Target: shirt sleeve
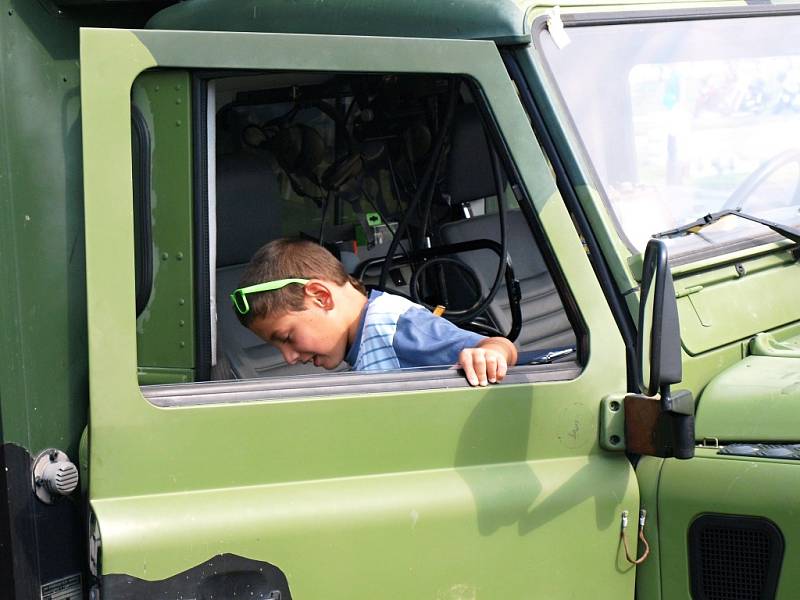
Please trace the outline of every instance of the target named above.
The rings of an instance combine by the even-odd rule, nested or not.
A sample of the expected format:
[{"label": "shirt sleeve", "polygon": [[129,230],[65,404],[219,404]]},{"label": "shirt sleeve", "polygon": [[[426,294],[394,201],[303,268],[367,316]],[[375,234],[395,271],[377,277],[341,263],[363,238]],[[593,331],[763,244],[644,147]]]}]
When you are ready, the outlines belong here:
[{"label": "shirt sleeve", "polygon": [[397,322],[397,327],[393,341],[393,347],[402,368],[426,366],[451,366],[457,363],[458,356],[462,349],[476,346],[485,337],[475,333],[461,329],[446,319],[435,315],[421,306],[410,309],[401,315]]}]

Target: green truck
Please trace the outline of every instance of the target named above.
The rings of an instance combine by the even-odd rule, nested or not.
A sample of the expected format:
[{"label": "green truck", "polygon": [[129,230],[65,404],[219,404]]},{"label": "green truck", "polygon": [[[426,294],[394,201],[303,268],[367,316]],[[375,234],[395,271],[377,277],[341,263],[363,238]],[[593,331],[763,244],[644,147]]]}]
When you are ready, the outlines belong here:
[{"label": "green truck", "polygon": [[[761,2],[537,2],[533,0],[184,0],[3,0],[0,15],[0,414],[0,597],[11,599],[488,599],[791,599],[800,597],[800,231],[800,5]],[[239,325],[229,299],[251,254],[264,242],[297,235],[324,245],[365,285],[411,298],[467,329],[514,340],[521,357],[500,385],[472,388],[450,364],[380,372],[325,371],[306,364],[285,365],[280,354]]]}]

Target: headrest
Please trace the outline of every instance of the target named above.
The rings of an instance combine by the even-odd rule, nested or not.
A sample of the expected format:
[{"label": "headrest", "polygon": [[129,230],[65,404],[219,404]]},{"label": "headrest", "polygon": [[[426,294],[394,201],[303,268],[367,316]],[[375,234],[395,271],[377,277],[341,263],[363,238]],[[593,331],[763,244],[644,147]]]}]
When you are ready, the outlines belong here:
[{"label": "headrest", "polygon": [[217,157],[217,201],[217,267],[247,263],[256,250],[269,241],[282,235],[280,212],[280,192],[278,180],[265,157],[249,152],[241,151],[233,154]]},{"label": "headrest", "polygon": [[447,160],[446,191],[450,196],[453,203],[458,204],[496,195],[496,191],[492,169],[491,156],[487,138],[478,110],[474,104],[465,104],[457,107],[454,117],[450,151]]}]

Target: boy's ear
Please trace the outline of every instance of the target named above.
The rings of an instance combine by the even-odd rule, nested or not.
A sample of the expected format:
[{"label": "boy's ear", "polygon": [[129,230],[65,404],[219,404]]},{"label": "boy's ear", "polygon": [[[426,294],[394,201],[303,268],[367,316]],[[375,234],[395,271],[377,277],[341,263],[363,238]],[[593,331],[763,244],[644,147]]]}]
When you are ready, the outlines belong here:
[{"label": "boy's ear", "polygon": [[310,299],[313,305],[330,311],[334,306],[333,296],[330,288],[325,282],[318,280],[312,279],[305,286],[306,297]]}]

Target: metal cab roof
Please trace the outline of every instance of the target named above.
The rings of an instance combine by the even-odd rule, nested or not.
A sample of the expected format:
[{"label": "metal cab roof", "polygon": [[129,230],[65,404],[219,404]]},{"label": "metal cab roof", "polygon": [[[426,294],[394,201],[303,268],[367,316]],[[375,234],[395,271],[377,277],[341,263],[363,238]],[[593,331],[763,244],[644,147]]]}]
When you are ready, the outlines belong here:
[{"label": "metal cab roof", "polygon": [[285,33],[338,35],[492,40],[500,44],[525,44],[531,41],[530,24],[534,17],[557,6],[566,12],[594,12],[608,10],[649,10],[727,6],[747,6],[744,0],[446,0],[259,0],[230,2],[226,0],[185,0],[164,9],[152,17],[146,26],[151,29]]},{"label": "metal cab roof", "polygon": [[253,0],[235,3],[224,0],[190,0],[169,7],[156,14],[146,26],[153,29],[259,32],[400,37],[469,39],[491,39],[501,43],[524,43],[530,40],[525,21],[524,3],[511,0],[353,0],[347,2],[332,0]]}]

